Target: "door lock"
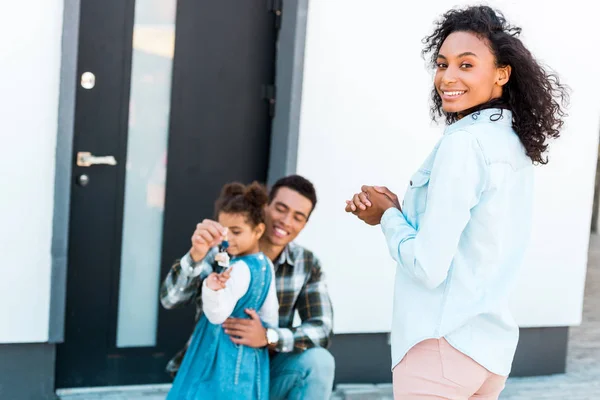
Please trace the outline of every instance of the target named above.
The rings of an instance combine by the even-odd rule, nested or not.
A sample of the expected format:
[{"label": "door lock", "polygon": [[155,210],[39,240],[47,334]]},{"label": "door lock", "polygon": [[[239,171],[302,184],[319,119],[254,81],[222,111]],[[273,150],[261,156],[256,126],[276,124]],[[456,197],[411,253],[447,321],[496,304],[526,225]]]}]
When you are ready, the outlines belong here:
[{"label": "door lock", "polygon": [[89,176],[84,174],[81,174],[77,179],[77,184],[80,186],[84,187],[88,185],[89,181]]},{"label": "door lock", "polygon": [[89,167],[93,165],[109,165],[113,166],[117,164],[117,162],[114,156],[95,156],[88,152],[77,152],[77,165],[81,167]]},{"label": "door lock", "polygon": [[81,86],[85,89],[89,89],[87,90],[94,88],[96,82],[96,78],[94,74],[93,73],[88,71],[89,72],[84,72],[81,77]]}]

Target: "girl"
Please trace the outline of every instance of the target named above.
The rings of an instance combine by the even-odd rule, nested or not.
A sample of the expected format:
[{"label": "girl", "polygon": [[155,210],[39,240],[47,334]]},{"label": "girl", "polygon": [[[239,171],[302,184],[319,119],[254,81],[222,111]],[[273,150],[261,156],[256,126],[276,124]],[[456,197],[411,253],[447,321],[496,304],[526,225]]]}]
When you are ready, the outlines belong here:
[{"label": "girl", "polygon": [[392,336],[393,380],[395,399],[497,399],[509,374],[520,331],[509,310],[508,301],[510,290],[514,284],[527,247],[533,208],[533,165],[548,163],[545,154],[549,139],[559,136],[568,93],[555,76],[547,73],[517,37],[521,30],[508,24],[502,14],[484,5],[448,11],[437,24],[433,33],[425,39],[424,55],[431,54],[432,65],[436,70],[432,95],[432,116],[444,116],[448,125],[441,139],[412,178],[401,209],[397,196],[385,188],[364,186],[347,204],[346,210],[371,225],[380,223],[391,255],[398,265],[396,274]]},{"label": "girl", "polygon": [[276,327],[278,323],[278,303],[275,290],[273,267],[270,260],[259,251],[259,240],[265,231],[264,210],[268,197],[263,187],[256,182],[246,187],[238,182],[226,185],[216,203],[216,217],[219,223],[215,225],[226,239],[220,246],[221,253],[216,255],[217,248],[212,249],[209,259],[225,266],[225,270],[218,274],[214,271],[204,280],[202,288],[203,313],[197,324],[189,346],[168,396],[167,400],[226,399],[248,399],[267,400],[269,393],[269,362],[267,348],[256,349],[232,343],[232,338],[225,333],[221,325],[228,317],[246,318],[245,309],[257,309],[266,326]]}]

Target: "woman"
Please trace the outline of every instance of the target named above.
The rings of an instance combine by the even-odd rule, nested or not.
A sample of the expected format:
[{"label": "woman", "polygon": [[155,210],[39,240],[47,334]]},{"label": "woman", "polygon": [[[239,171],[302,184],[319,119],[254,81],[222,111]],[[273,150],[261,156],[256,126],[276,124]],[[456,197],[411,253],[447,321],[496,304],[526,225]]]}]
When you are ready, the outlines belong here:
[{"label": "woman", "polygon": [[351,212],[370,225],[381,224],[391,256],[398,264],[395,287],[392,347],[394,394],[396,399],[424,398],[463,399],[497,399],[510,371],[518,339],[518,327],[509,311],[508,300],[527,246],[531,224],[533,200],[533,164],[546,164],[547,139],[558,137],[568,96],[566,89],[540,66],[518,38],[521,29],[509,25],[501,14],[485,5],[448,11],[437,24],[433,33],[424,39],[424,56],[430,55],[436,71],[432,96],[432,118],[445,117],[447,125],[443,136],[412,178],[401,208],[396,196],[386,188],[365,186],[347,202],[346,211]]}]

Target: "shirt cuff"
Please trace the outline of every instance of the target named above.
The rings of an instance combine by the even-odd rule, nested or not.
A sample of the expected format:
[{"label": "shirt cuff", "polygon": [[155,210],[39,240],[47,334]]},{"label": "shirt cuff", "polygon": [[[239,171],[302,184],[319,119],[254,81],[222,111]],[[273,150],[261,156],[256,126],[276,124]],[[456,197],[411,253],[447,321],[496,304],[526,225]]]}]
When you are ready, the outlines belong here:
[{"label": "shirt cuff", "polygon": [[381,227],[382,226],[383,230],[386,230],[388,224],[394,220],[400,217],[403,220],[405,220],[404,216],[400,210],[394,207],[391,207],[385,211],[382,216],[380,222]]},{"label": "shirt cuff", "polygon": [[194,262],[189,252],[180,260],[181,272],[183,276],[190,277],[195,277],[200,275],[202,269],[201,266],[202,261]]},{"label": "shirt cuff", "polygon": [[283,353],[288,353],[294,350],[294,333],[292,330],[285,328],[273,328],[277,331],[279,339],[275,348],[276,351]]}]

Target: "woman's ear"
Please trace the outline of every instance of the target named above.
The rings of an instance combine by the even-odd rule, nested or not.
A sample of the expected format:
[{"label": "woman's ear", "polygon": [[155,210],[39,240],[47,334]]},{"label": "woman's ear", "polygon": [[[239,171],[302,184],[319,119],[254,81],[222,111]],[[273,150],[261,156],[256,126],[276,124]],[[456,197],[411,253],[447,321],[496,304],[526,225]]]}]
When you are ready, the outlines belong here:
[{"label": "woman's ear", "polygon": [[498,75],[496,83],[499,86],[503,86],[509,81],[512,70],[511,65],[506,65],[508,66],[499,67],[498,70]]}]

